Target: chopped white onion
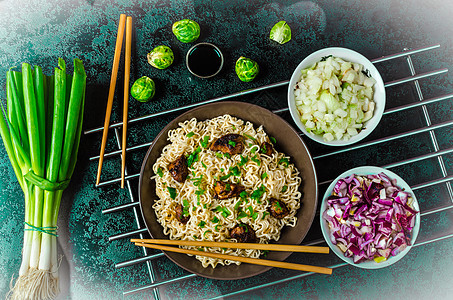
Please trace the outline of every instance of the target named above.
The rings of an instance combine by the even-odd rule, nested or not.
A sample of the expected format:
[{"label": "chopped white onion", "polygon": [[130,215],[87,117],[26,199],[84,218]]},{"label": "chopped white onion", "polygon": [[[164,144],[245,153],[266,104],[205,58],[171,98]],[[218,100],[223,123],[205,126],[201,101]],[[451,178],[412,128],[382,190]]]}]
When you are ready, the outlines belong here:
[{"label": "chopped white onion", "polygon": [[325,141],[342,140],[347,140],[358,134],[363,127],[364,123],[373,117],[373,113],[375,109],[375,103],[373,100],[373,87],[376,82],[374,78],[366,76],[367,72],[361,64],[348,62],[336,57],[331,56],[309,68],[302,70],[302,75],[300,81],[296,84],[294,93],[296,106],[301,116],[301,121],[309,132],[316,135],[322,135]]}]

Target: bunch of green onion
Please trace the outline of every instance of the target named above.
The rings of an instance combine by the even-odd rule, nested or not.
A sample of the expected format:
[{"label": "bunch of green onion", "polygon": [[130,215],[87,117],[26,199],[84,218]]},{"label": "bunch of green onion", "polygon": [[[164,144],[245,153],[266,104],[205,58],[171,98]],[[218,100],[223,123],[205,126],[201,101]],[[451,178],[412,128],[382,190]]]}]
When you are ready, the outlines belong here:
[{"label": "bunch of green onion", "polygon": [[59,291],[57,248],[56,240],[57,234],[57,220],[62,194],[72,175],[76,164],[82,125],[85,96],[86,74],[81,60],[75,58],[73,75],[67,74],[64,60],[60,58],[53,76],[45,76],[40,66],[31,67],[28,63],[22,64],[22,72],[11,70],[7,71],[7,109],[2,108],[3,117],[0,116],[0,132],[6,150],[18,181],[24,193],[25,205],[24,240],[22,256],[22,262],[16,282],[9,295],[12,299],[51,299],[56,297]]}]

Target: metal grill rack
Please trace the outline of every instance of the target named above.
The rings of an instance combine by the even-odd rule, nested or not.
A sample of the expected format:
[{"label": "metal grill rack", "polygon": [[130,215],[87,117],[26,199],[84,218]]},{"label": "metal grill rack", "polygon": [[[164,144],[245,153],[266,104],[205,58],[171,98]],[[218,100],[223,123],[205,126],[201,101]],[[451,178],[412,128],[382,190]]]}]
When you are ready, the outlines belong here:
[{"label": "metal grill rack", "polygon": [[[439,185],[445,185],[449,199],[447,204],[421,211],[421,217],[439,213],[453,208],[453,191],[451,183],[453,175],[449,175],[445,163],[445,156],[453,153],[453,145],[449,145],[447,149],[440,149],[436,135],[435,130],[453,128],[453,119],[434,124],[426,106],[435,103],[444,101],[453,98],[453,93],[446,94],[425,100],[418,80],[445,73],[449,70],[444,68],[417,74],[412,60],[413,56],[422,52],[433,50],[440,47],[440,44],[416,49],[403,49],[402,52],[370,60],[375,64],[393,60],[400,58],[405,59],[412,75],[384,83],[386,88],[406,83],[414,84],[417,100],[411,103],[385,110],[385,115],[408,110],[414,108],[421,108],[423,113],[425,125],[423,127],[400,133],[353,145],[346,148],[332,149],[328,153],[312,157],[315,161],[321,158],[338,155],[353,150],[369,147],[423,133],[429,133],[431,146],[434,151],[388,164],[380,167],[389,168],[397,167],[432,159],[436,159],[442,175],[435,179],[411,186],[416,194],[423,189]],[[154,262],[165,255],[161,252],[151,252],[143,247],[143,256],[132,260],[116,263],[116,269],[142,263],[146,264],[150,280],[150,284],[122,292],[126,295],[153,289],[154,299],[161,299],[158,288],[171,284],[188,280],[198,275],[189,274],[169,279],[161,280]],[[131,180],[138,178],[140,174],[129,174],[126,168],[126,185],[130,198],[130,203],[120,205],[103,210],[102,214],[113,213],[128,209],[133,210],[138,229],[117,234],[109,237],[109,241],[139,236],[144,239],[148,234],[146,227],[141,227],[143,223],[139,209],[139,203],[133,192],[137,187],[132,185]],[[288,85],[289,81],[283,81],[264,86],[188,105],[159,112],[129,120],[129,124],[140,122],[168,114],[186,110],[209,103],[236,98],[241,96]],[[288,277],[252,286],[236,291],[231,291],[215,297],[213,299],[229,297],[312,275],[314,273],[299,273]],[[111,124],[110,129],[114,131],[118,150],[106,153],[104,157],[112,157],[117,156],[121,159],[121,138],[119,130],[121,129],[122,123]],[[445,232],[441,235],[417,242],[414,247],[425,245],[453,237],[453,233]],[[148,148],[152,142],[127,147],[127,153]],[[120,183],[121,178],[116,178],[101,182],[98,186],[103,186]],[[308,245],[318,245],[324,243],[323,239],[302,243]],[[85,134],[90,134],[102,131],[102,127],[86,130]],[[286,112],[289,108],[274,109],[273,113],[280,114]],[[347,263],[340,263],[329,266],[334,269],[344,267]],[[100,156],[92,156],[90,160],[97,161]],[[319,183],[319,186],[332,182],[329,180]]]}]

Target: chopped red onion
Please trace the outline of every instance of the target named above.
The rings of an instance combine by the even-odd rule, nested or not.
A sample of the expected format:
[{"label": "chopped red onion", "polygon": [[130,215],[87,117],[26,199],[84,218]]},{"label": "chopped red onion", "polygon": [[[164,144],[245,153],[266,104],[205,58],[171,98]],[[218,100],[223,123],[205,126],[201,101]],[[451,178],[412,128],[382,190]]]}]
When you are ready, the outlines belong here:
[{"label": "chopped red onion", "polygon": [[410,236],[415,223],[415,216],[418,212],[411,205],[413,199],[410,194],[397,186],[395,179],[390,179],[384,172],[379,174],[362,176],[354,174],[345,178],[338,180],[334,187],[333,194],[327,198],[327,208],[323,213],[323,217],[328,223],[330,230],[330,238],[333,244],[337,245],[344,253],[345,257],[352,257],[355,264],[369,260],[380,262],[398,254],[411,244]]}]

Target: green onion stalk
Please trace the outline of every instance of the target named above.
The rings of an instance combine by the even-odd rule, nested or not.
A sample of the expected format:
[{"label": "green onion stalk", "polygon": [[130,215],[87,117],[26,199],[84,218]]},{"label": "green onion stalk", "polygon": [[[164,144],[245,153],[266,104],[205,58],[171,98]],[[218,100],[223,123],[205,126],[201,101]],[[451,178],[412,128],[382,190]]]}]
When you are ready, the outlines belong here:
[{"label": "green onion stalk", "polygon": [[31,67],[28,63],[23,63],[21,72],[12,70],[7,71],[6,86],[6,111],[2,104],[2,115],[0,119],[0,134],[18,182],[24,193],[25,206],[24,239],[21,264],[18,277],[8,296],[12,299],[55,299],[59,292],[58,260],[57,251],[57,219],[63,191],[69,183],[75,168],[82,127],[86,84],[86,74],[81,60],[75,58],[73,75],[67,74],[64,60],[60,59],[53,75],[45,76],[40,66]]}]

